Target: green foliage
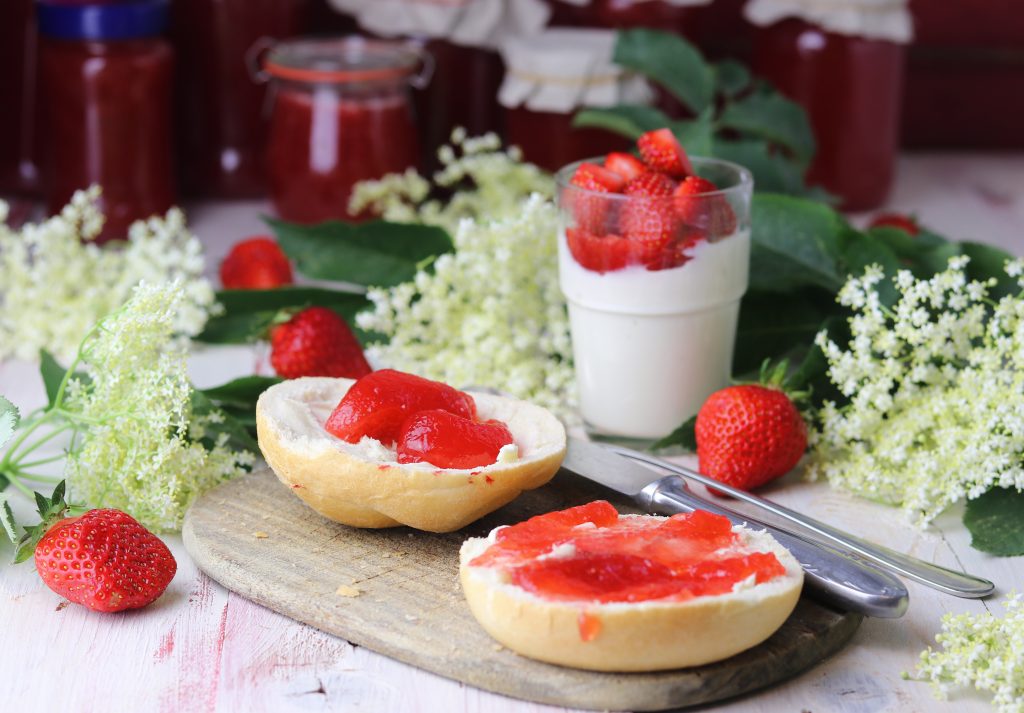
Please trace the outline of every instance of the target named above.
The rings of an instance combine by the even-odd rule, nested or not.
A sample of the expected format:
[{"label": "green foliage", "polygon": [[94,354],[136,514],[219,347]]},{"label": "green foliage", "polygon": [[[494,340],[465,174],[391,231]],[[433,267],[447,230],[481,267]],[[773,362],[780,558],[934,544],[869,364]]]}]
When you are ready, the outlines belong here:
[{"label": "green foliage", "polygon": [[995,488],[974,499],[967,502],[963,520],[972,537],[971,545],[976,549],[999,556],[1024,556],[1024,493],[1011,488]]},{"label": "green foliage", "polygon": [[255,406],[260,395],[269,387],[281,382],[280,378],[253,375],[239,378],[218,386],[196,391],[193,396],[193,407],[198,406],[207,411],[213,408],[219,409],[225,418],[224,429],[229,435],[232,441],[243,444],[247,449],[257,452]]},{"label": "green foliage", "polygon": [[602,128],[633,139],[650,130],[665,127],[671,128],[690,154],[715,157],[736,162],[752,170],[756,190],[828,198],[823,191],[805,187],[803,175],[815,151],[814,137],[805,111],[762,81],[754,81],[745,65],[732,60],[710,64],[694,46],[676,34],[651,29],[631,29],[618,32],[614,58],[618,64],[642,74],[665,89],[692,113],[692,118],[676,119],[653,107],[630,105],[581,111],[574,120],[575,126]]},{"label": "green foliage", "polygon": [[360,224],[354,224],[332,221],[306,226],[268,219],[279,244],[301,272],[311,278],[348,282],[364,286],[390,287],[411,280],[423,262],[453,250],[453,244],[446,230],[436,226],[378,221]]}]

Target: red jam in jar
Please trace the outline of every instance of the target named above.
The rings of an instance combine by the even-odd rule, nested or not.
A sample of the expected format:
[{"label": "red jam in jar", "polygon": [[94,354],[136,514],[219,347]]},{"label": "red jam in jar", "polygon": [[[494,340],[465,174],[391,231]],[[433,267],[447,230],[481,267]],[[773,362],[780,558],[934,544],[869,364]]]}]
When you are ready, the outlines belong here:
[{"label": "red jam in jar", "polygon": [[32,0],[1,0],[0,5],[0,115],[0,187],[0,192],[22,194],[38,190],[38,176],[34,147],[36,95],[36,31]]},{"label": "red jam in jar", "polygon": [[97,183],[103,188],[100,204],[107,219],[99,239],[126,238],[131,222],[163,213],[174,204],[171,136],[172,48],[160,36],[166,27],[167,0],[136,0],[110,5],[64,5],[39,2],[37,6],[41,41],[40,58],[46,153],[45,181],[48,211],[58,213],[76,191]]},{"label": "red jam in jar", "polygon": [[418,142],[408,86],[419,79],[413,74],[421,63],[421,54],[403,43],[368,40],[357,36],[341,39],[306,39],[282,42],[269,52],[264,67],[271,80],[272,107],[267,152],[267,165],[271,197],[278,215],[288,221],[310,224],[333,219],[358,219],[347,211],[353,185],[418,165]]},{"label": "red jam in jar", "polygon": [[839,196],[844,210],[854,211],[874,209],[883,204],[892,184],[899,141],[899,127],[904,67],[904,46],[895,42],[830,32],[803,20],[791,18],[759,29],[755,37],[754,70],[807,110],[817,140],[817,153],[808,172],[808,183],[822,187]]},{"label": "red jam in jar", "polygon": [[305,29],[309,0],[174,0],[171,9],[171,33],[176,53],[176,119],[181,160],[179,168],[183,189],[193,195],[235,198],[262,196],[266,190],[263,149],[266,137],[265,86],[252,81],[247,62],[248,56],[264,43],[300,34]]}]

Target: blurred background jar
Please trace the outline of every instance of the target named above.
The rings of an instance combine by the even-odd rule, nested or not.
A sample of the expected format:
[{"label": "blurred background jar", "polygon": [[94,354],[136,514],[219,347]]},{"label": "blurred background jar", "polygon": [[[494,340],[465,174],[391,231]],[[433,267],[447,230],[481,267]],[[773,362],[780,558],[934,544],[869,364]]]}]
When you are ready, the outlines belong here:
[{"label": "blurred background jar", "polygon": [[61,4],[41,0],[36,6],[40,37],[40,84],[45,142],[44,180],[47,211],[57,213],[76,191],[97,183],[103,188],[100,205],[107,219],[100,239],[125,238],[131,222],[165,212],[175,203],[171,118],[173,54],[170,44],[161,37],[167,28],[168,0],[131,0],[110,4]]},{"label": "blurred background jar", "polygon": [[347,205],[354,184],[418,166],[419,152],[415,119],[409,87],[427,83],[430,67],[419,50],[402,43],[352,36],[339,39],[300,39],[281,42],[269,51],[262,66],[270,85],[271,114],[267,150],[267,163],[270,194],[277,214],[285,220],[309,224],[331,219],[360,218],[349,214]]},{"label": "blurred background jar", "polygon": [[544,31],[534,36],[509,39],[502,50],[508,69],[498,97],[507,111],[507,142],[521,148],[526,160],[552,171],[576,160],[629,149],[631,142],[613,133],[599,129],[578,129],[571,126],[574,118],[581,109],[610,107],[619,104],[646,104],[653,99],[653,91],[644,79],[626,71],[612,62],[615,34],[608,29],[557,28]]},{"label": "blurred background jar", "polygon": [[448,142],[453,129],[460,126],[465,128],[470,136],[493,132],[503,136],[505,128],[504,110],[496,98],[505,72],[499,47],[508,38],[533,35],[541,30],[550,17],[550,11],[542,0],[447,0],[443,2],[423,2],[419,0],[331,0],[334,7],[355,17],[363,31],[379,37],[409,39],[419,44],[433,57],[436,68],[430,85],[414,93],[420,120],[420,140],[424,150],[424,165],[436,167],[436,148]]},{"label": "blurred background jar", "polygon": [[37,134],[36,120],[37,86],[36,82],[37,62],[37,38],[33,0],[0,0],[0,138],[0,194],[25,196],[35,194],[39,188],[39,178],[35,150]]},{"label": "blurred background jar", "polygon": [[265,85],[252,82],[246,56],[277,40],[301,34],[306,30],[311,0],[173,0],[171,7],[171,36],[176,52],[176,123],[182,191],[191,196],[223,198],[257,197],[266,194],[266,184],[263,155],[267,121]]},{"label": "blurred background jar", "polygon": [[899,139],[906,43],[912,38],[912,22],[905,0],[834,0],[825,4],[814,0],[751,0],[744,10],[748,20],[758,27],[754,40],[754,72],[775,84],[784,94],[801,104],[808,112],[817,142],[817,152],[808,172],[808,183],[819,185],[839,197],[842,210],[855,211],[875,209],[884,203],[893,181]]}]

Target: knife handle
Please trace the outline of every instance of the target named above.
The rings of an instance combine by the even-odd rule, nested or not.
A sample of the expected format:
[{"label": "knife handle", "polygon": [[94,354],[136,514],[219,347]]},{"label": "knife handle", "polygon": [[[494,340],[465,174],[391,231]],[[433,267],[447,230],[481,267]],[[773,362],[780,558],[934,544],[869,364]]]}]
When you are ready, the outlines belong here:
[{"label": "knife handle", "polygon": [[806,584],[810,593],[820,600],[839,608],[878,618],[899,618],[906,612],[909,602],[908,590],[898,578],[857,558],[745,516],[740,516],[695,496],[687,489],[679,477],[671,475],[650,484],[643,489],[641,495],[649,509],[669,513],[689,512],[700,509],[727,517],[734,524],[744,524],[755,530],[766,530],[797,559],[804,571]]}]

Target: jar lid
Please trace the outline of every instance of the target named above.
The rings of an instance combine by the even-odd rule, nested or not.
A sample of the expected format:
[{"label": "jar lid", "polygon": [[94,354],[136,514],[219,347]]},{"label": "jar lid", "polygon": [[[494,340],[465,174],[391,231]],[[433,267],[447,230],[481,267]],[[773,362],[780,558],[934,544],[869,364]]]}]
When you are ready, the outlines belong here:
[{"label": "jar lid", "polygon": [[616,36],[615,31],[600,29],[558,28],[546,30],[534,36],[508,39],[502,47],[502,54],[507,67],[505,78],[499,92],[499,102],[507,108],[522,106],[534,111],[568,113],[582,107],[608,107],[623,103],[646,104],[653,98],[653,92],[646,80],[614,63],[612,59]]},{"label": "jar lid", "polygon": [[425,2],[421,0],[328,0],[337,11],[355,16],[361,28],[378,36],[444,39],[458,45],[496,49],[506,37],[536,34],[547,24],[552,11],[544,0],[444,0],[437,2]]},{"label": "jar lid", "polygon": [[399,80],[411,76],[423,59],[421,52],[406,43],[372,40],[357,35],[342,38],[302,39],[284,41],[274,44],[266,56],[263,66],[266,73],[273,77],[295,81],[319,83],[382,82]]},{"label": "jar lid", "polygon": [[904,44],[910,42],[913,36],[913,24],[907,0],[750,0],[744,9],[745,18],[756,26],[767,26],[788,18],[797,18],[818,25],[824,30],[836,33]]},{"label": "jar lid", "polygon": [[40,0],[37,4],[37,20],[40,34],[57,39],[102,41],[133,39],[160,36],[167,27],[169,0],[130,0],[113,4],[94,4],[70,5]]}]

